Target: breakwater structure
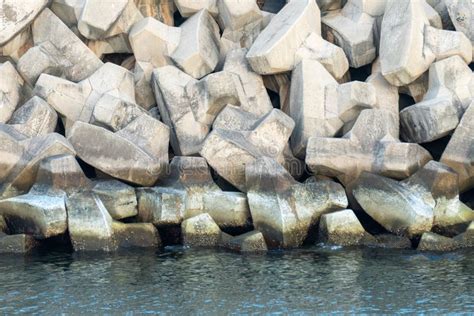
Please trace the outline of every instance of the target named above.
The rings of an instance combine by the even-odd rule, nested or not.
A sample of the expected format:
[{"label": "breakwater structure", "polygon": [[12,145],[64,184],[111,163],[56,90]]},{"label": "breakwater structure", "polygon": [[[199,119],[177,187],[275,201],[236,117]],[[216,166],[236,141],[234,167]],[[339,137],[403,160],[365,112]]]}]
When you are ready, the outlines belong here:
[{"label": "breakwater structure", "polygon": [[286,3],[249,0],[104,0],[0,0],[0,253],[25,253],[54,244],[66,245],[74,251],[117,251],[133,248],[158,248],[172,243],[192,247],[218,247],[240,252],[263,252],[315,244],[445,251],[474,246],[474,75],[472,69],[474,34],[474,10],[472,0],[293,0]]}]

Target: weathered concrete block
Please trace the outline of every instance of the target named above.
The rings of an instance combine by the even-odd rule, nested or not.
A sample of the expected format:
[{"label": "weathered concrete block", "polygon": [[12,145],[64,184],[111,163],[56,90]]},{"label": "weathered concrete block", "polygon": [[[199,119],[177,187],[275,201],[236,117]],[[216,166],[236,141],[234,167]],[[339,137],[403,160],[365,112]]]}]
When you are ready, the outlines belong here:
[{"label": "weathered concrete block", "polygon": [[68,194],[79,190],[89,189],[91,185],[90,180],[85,175],[77,161],[73,155],[57,155],[42,160],[39,166],[35,183],[38,184],[47,186],[57,190],[61,190],[67,192]]},{"label": "weathered concrete block", "polygon": [[366,171],[399,179],[404,179],[415,172],[433,157],[422,147],[417,144],[398,142],[398,123],[396,117],[390,112],[383,110],[363,110],[359,116],[351,131],[339,139],[335,138],[313,137],[309,138],[306,158],[306,162],[310,169],[317,174],[336,177],[344,184],[348,185],[357,178],[361,172]]},{"label": "weathered concrete block", "polygon": [[154,67],[161,67],[173,64],[169,56],[178,46],[181,35],[181,28],[169,26],[153,18],[145,18],[134,25],[130,32],[129,36],[135,58],[139,61],[151,63]]},{"label": "weathered concrete block", "polygon": [[272,104],[265,87],[262,76],[261,76],[253,71],[246,57],[245,57],[248,51],[247,49],[236,49],[229,52],[226,57],[224,67],[224,71],[237,75],[240,80],[246,100],[240,103],[240,107],[244,110],[260,117],[270,112],[273,108]]},{"label": "weathered concrete block", "polygon": [[230,238],[226,243],[225,241],[224,247],[229,249],[233,251],[244,253],[259,253],[267,251],[267,246],[264,237],[262,233],[258,231],[252,231],[247,233],[237,236]]},{"label": "weathered concrete block", "polygon": [[190,103],[195,119],[199,122],[204,124],[211,125],[218,114],[227,104],[240,105],[247,100],[244,94],[244,91],[242,85],[238,76],[230,72],[224,71],[209,75],[197,82],[191,81],[186,87],[186,92],[191,102]]},{"label": "weathered concrete block", "polygon": [[23,140],[24,136],[9,126],[0,124],[0,147],[2,154],[0,157],[1,159],[2,168],[0,172],[0,180],[4,183],[11,172],[15,172],[15,167],[20,163],[25,151],[23,147],[18,146],[19,141]]},{"label": "weathered concrete block", "polygon": [[183,23],[181,26],[181,37],[178,45],[171,55],[171,58],[178,67],[194,78],[199,79],[214,71],[219,60],[219,27],[207,10],[201,10]]},{"label": "weathered concrete block", "polygon": [[32,25],[33,41],[35,46],[26,52],[18,61],[18,70],[31,85],[34,85],[41,74],[46,73],[62,77],[75,82],[83,80],[91,75],[103,65],[100,59],[49,9],[45,9],[35,20]]},{"label": "weathered concrete block", "polygon": [[262,31],[253,44],[247,54],[247,58],[251,66],[255,72],[265,75],[279,73],[292,70],[296,62],[296,58],[295,53],[301,46],[307,37],[313,32],[319,35],[321,34],[320,17],[320,12],[315,1],[309,0],[303,0],[289,2],[271,21],[267,27]]},{"label": "weathered concrete block", "polygon": [[[434,54],[430,50],[426,50],[423,44],[425,25],[430,24],[424,13],[422,1],[414,1],[404,0],[400,1],[388,0],[382,24],[380,50],[382,73],[387,80],[394,85],[399,86],[409,84],[426,71],[435,58]],[[406,39],[401,43],[397,40],[402,37]]]},{"label": "weathered concrete block", "polygon": [[[129,43],[128,36],[130,30],[134,24],[142,20],[144,17],[139,9],[135,0],[128,0],[126,5],[124,9],[119,17],[112,26],[106,33],[103,37],[102,41],[106,41],[108,45],[109,44],[114,41],[121,42],[123,43],[115,44],[115,46],[120,47],[129,47]],[[133,51],[129,50],[126,52],[130,53]]]},{"label": "weathered concrete block", "polygon": [[256,123],[248,135],[247,140],[256,146],[262,148],[263,153],[266,155],[273,155],[276,153],[281,153],[286,145],[288,136],[294,128],[294,124],[293,120],[281,111],[274,109]]},{"label": "weathered concrete block", "polygon": [[184,215],[185,219],[199,214],[206,213],[210,215],[213,219],[221,228],[232,227],[242,227],[246,226],[249,220],[250,214],[246,198],[244,194],[237,192],[226,192],[221,190],[214,182],[210,173],[209,167],[204,158],[192,157],[174,157],[170,165],[170,175],[158,183],[164,186],[186,191],[186,205]]},{"label": "weathered concrete block", "polygon": [[474,5],[472,1],[466,0],[445,0],[441,2],[443,2],[445,6],[448,13],[447,19],[451,21],[457,31],[464,33],[470,40],[473,46],[473,59],[474,57],[474,15],[473,11],[474,9]]},{"label": "weathered concrete block", "polygon": [[164,123],[169,126],[171,132],[170,139],[171,145],[176,155],[193,155],[200,151],[203,142],[210,130],[208,125],[198,122],[195,118],[191,109],[191,103],[187,95],[185,88],[187,84],[195,83],[195,79],[173,66],[167,66],[153,70],[153,86],[158,107]]},{"label": "weathered concrete block", "polygon": [[84,2],[83,0],[53,0],[50,7],[51,11],[53,11],[55,15],[59,17],[69,28],[77,27],[78,19],[80,16],[83,8]]},{"label": "weathered concrete block", "polygon": [[386,178],[366,173],[362,174],[355,184],[353,192],[357,201],[366,212],[389,231],[409,237],[433,230],[448,236],[453,236],[462,232],[474,219],[474,211],[459,201],[458,180],[458,175],[450,168],[438,162],[430,161],[422,168],[406,180],[399,182]]},{"label": "weathered concrete block", "polygon": [[137,188],[136,190],[138,205],[138,213],[137,218],[139,222],[152,223],[158,227],[180,225],[183,220],[186,204],[186,193],[184,190],[171,188],[151,187],[153,188]]},{"label": "weathered concrete block", "polygon": [[446,237],[430,232],[425,232],[422,236],[418,246],[416,250],[425,251],[450,251],[454,250],[458,248],[458,246],[455,240],[451,238]]},{"label": "weathered concrete block", "polygon": [[89,122],[95,125],[100,126],[116,131],[120,130],[135,119],[146,113],[145,111],[136,104],[125,101],[109,94],[105,94],[97,100],[95,105]]},{"label": "weathered concrete block", "polygon": [[247,164],[245,172],[248,198],[254,226],[258,230],[262,232],[269,247],[278,248],[290,248],[300,246],[306,238],[309,229],[316,224],[322,214],[339,209],[344,209],[347,205],[347,199],[343,187],[331,181],[312,181],[301,184],[297,183],[286,170],[273,159],[262,156],[252,163]]},{"label": "weathered concrete block", "polygon": [[[238,107],[237,106],[227,105],[219,114],[216,118],[213,124],[213,129],[221,129],[236,132],[236,131],[245,132],[251,132],[261,119],[262,116],[243,110],[242,106]],[[304,162],[294,156],[290,148],[289,144],[286,144],[281,154],[277,158],[278,162],[290,172],[293,177],[298,178],[301,176],[305,169]]]},{"label": "weathered concrete block", "polygon": [[1,4],[3,13],[0,17],[0,46],[2,46],[10,40],[24,28],[34,20],[35,18],[48,4],[48,0],[28,0],[20,2],[13,0],[2,0]]},{"label": "weathered concrete block", "polygon": [[5,123],[9,120],[16,109],[22,97],[22,86],[24,85],[24,81],[20,75],[16,70],[12,63],[6,62],[0,65],[0,123]]},{"label": "weathered concrete block", "polygon": [[91,191],[84,191],[68,197],[67,201],[68,221],[68,226],[72,244],[75,251],[113,251],[131,248],[155,248],[161,246],[161,241],[157,230],[152,224],[142,223],[123,223],[113,220],[111,216],[99,197]]},{"label": "weathered concrete block", "polygon": [[437,61],[453,56],[460,56],[468,65],[472,60],[472,45],[469,39],[464,33],[444,30],[440,30],[430,26],[426,26],[424,32],[424,38],[425,42],[424,45],[434,53]]},{"label": "weathered concrete block", "polygon": [[330,74],[337,80],[341,80],[349,68],[349,63],[343,50],[343,49],[325,40],[319,35],[315,33],[311,33],[306,39],[296,53],[296,58],[297,62],[306,59],[313,59],[319,61]]},{"label": "weathered concrete block", "polygon": [[183,221],[181,225],[183,244],[184,246],[193,247],[215,247],[219,246],[221,235],[221,231],[218,225],[214,221],[210,215],[206,213],[189,218]]},{"label": "weathered concrete block", "polygon": [[355,198],[365,212],[369,215],[386,229],[394,234],[411,237],[427,232],[431,231],[434,217],[433,206],[425,203],[424,197],[412,190],[407,185],[388,178],[368,173],[362,173],[354,185],[353,192]]},{"label": "weathered concrete block", "polygon": [[137,118],[146,112],[135,103],[135,95],[133,74],[124,68],[111,63],[107,63],[102,66],[88,78],[79,83],[75,83],[56,77],[45,74],[42,74],[36,84],[34,92],[45,100],[62,116],[66,130],[66,135],[74,122],[78,121],[95,124],[106,127],[114,131],[120,130]]},{"label": "weathered concrete block", "polygon": [[474,103],[473,101],[466,111],[462,119],[455,131],[441,157],[440,161],[454,169],[458,173],[460,190],[462,192],[466,191],[474,187],[474,157],[473,153],[474,143],[474,139],[472,136],[474,133]]},{"label": "weathered concrete block", "polygon": [[168,26],[153,18],[145,18],[134,25],[130,31],[129,38],[132,49],[137,62],[136,63],[134,73],[135,77],[136,89],[137,103],[143,107],[148,108],[155,104],[151,84],[151,75],[154,68],[162,67],[168,65],[173,65],[173,61],[170,58],[171,53],[175,50],[179,43],[181,34],[181,28]]},{"label": "weathered concrete block", "polygon": [[264,156],[278,159],[283,152],[289,137],[294,127],[294,123],[292,119],[279,110],[275,109],[255,123],[251,131],[235,131],[220,129],[214,129],[206,139],[200,152],[201,156],[205,158],[211,167],[219,173],[219,175],[241,190],[245,192],[245,165],[254,161],[258,158]]},{"label": "weathered concrete block", "polygon": [[[428,71],[425,72],[414,81],[406,85],[398,87],[393,85],[384,78],[380,63],[380,58],[377,58],[372,64],[371,75],[366,80],[366,82],[370,82],[376,89],[377,94],[381,95],[380,99],[376,102],[383,104],[383,107],[378,107],[392,111],[397,115],[399,110],[398,108],[399,98],[398,93],[404,94],[412,97],[415,102],[420,102],[424,97],[428,89]],[[393,94],[397,92],[396,96]]]},{"label": "weathered concrete block", "polygon": [[31,138],[27,138],[8,125],[0,125],[0,152],[7,153],[0,155],[1,164],[6,167],[0,173],[0,183],[3,183],[0,187],[0,195],[7,197],[24,193],[29,190],[35,181],[38,168],[43,159],[54,156],[64,154],[75,155],[75,151],[69,142],[61,135],[54,133]]},{"label": "weathered concrete block", "polygon": [[34,249],[40,244],[30,235],[23,234],[9,235],[4,235],[0,234],[0,254],[22,254],[29,253]]},{"label": "weathered concrete block", "polygon": [[209,167],[204,158],[196,157],[181,157],[177,156],[172,159],[168,175],[159,181],[158,186],[150,189],[138,189],[139,216],[142,221],[149,221],[159,226],[180,224],[182,220],[204,213],[209,214],[220,228],[240,228],[245,227],[249,224],[250,213],[246,196],[239,192],[230,192],[222,191],[214,182],[210,173]]},{"label": "weathered concrete block", "polygon": [[385,110],[390,112],[396,117],[397,121],[399,117],[399,88],[389,83],[383,76],[380,69],[380,61],[378,58],[372,65],[372,74],[367,78],[365,82],[370,83],[375,90],[376,98],[376,102],[373,108],[378,109]]},{"label": "weathered concrete block", "polygon": [[292,83],[290,93],[289,114],[294,120],[296,125],[290,141],[292,149],[296,156],[300,158],[305,157],[308,140],[311,136],[328,137],[333,137],[343,128],[344,124],[353,122],[362,110],[373,107],[377,101],[374,88],[368,84],[360,82],[352,82],[340,85],[336,81],[319,62],[306,59],[301,62],[292,73]]},{"label": "weathered concrete block", "polygon": [[[103,66],[89,78],[78,84],[72,83],[52,76],[42,75],[39,80],[35,89],[37,93],[47,99],[50,103],[65,119],[66,133],[78,148],[80,157],[92,165],[103,171],[121,179],[145,185],[152,185],[167,164],[168,156],[169,128],[164,124],[153,118],[135,104],[134,86],[132,74],[123,68],[109,63]],[[95,146],[88,141],[96,138],[97,134],[101,135],[103,142],[108,142],[110,147]],[[84,123],[78,124],[75,129],[73,123],[91,122],[111,129],[114,133],[106,129]],[[110,162],[117,158],[122,163],[116,164]],[[111,160],[97,158],[106,156]]]},{"label": "weathered concrete block", "polygon": [[327,244],[343,246],[353,246],[362,245],[368,239],[371,237],[365,230],[352,210],[343,210],[322,215],[319,224],[319,241]]},{"label": "weathered concrete block", "polygon": [[143,108],[147,110],[151,110],[156,104],[156,102],[151,83],[152,79],[152,75],[154,67],[151,63],[145,62],[141,62],[137,61],[134,63],[134,67],[133,71],[134,73],[135,89],[135,96],[137,104]]},{"label": "weathered concrete block", "polygon": [[134,248],[157,248],[161,246],[161,240],[158,232],[154,225],[149,223],[122,223],[115,220],[112,224],[113,230],[114,240],[117,245],[118,250]]},{"label": "weathered concrete block", "polygon": [[122,13],[125,9],[129,1],[130,0],[118,0],[111,3],[98,0],[85,0],[81,14],[78,20],[78,28],[82,35],[90,39],[99,39],[106,38],[107,31],[116,23]]},{"label": "weathered concrete block", "polygon": [[215,17],[218,13],[217,0],[174,0],[175,4],[180,14],[184,17],[189,17],[202,10],[203,9],[207,9]]},{"label": "weathered concrete block", "polygon": [[459,200],[459,195],[458,176],[453,169],[441,163],[435,161],[431,161],[409,178],[403,182],[424,197],[426,203],[432,205],[434,214],[433,227],[433,231],[440,233],[447,236],[453,236],[459,234],[474,220],[474,211]]},{"label": "weathered concrete block", "polygon": [[451,131],[455,129],[459,122],[458,114],[456,109],[449,98],[438,98],[426,100],[404,109],[400,114],[402,130],[401,134],[403,139],[410,142],[421,143],[430,142],[448,135]]},{"label": "weathered concrete block", "polygon": [[251,131],[256,123],[260,120],[260,116],[250,112],[243,110],[242,107],[230,105],[228,105],[221,111],[214,121],[213,126],[212,124],[213,129],[221,129],[235,131]]},{"label": "weathered concrete block", "polygon": [[[264,11],[253,11],[252,7],[256,4],[250,0],[247,0],[247,9],[240,8],[240,4],[233,1],[227,1],[232,7],[231,11],[234,16],[234,20],[248,19],[247,23],[241,25],[237,22],[237,29],[233,29],[232,26],[227,26],[220,16],[218,21],[223,29],[222,35],[220,39],[220,62],[218,65],[218,69],[230,51],[245,48],[247,49],[251,47],[262,31],[270,22],[274,15]],[[252,15],[248,13],[253,12]],[[235,8],[236,5],[238,9]]]},{"label": "weathered concrete block", "polygon": [[449,15],[448,8],[447,8],[445,0],[427,0],[426,3],[434,9],[438,14],[441,20],[441,27],[438,28],[448,29],[452,29],[454,28],[453,24]]},{"label": "weathered concrete block", "polygon": [[454,239],[459,247],[465,248],[474,247],[474,222],[471,222],[471,223],[466,230],[466,231],[454,237]]},{"label": "weathered concrete block", "polygon": [[398,87],[399,89],[399,93],[407,95],[411,97],[416,101],[414,102],[421,102],[426,94],[428,90],[429,80],[429,71],[428,71],[424,73],[414,81],[407,85]]},{"label": "weathered concrete block", "polygon": [[67,198],[66,204],[67,208],[69,233],[73,247],[75,251],[115,251],[117,247],[113,237],[112,218],[98,196],[89,192],[77,193]]},{"label": "weathered concrete block", "polygon": [[29,100],[15,111],[8,123],[10,125],[19,132],[28,137],[42,136],[54,132],[56,128],[58,117],[56,112],[42,99],[35,96]]},{"label": "weathered concrete block", "polygon": [[[435,59],[441,59],[456,55],[460,55],[469,63],[472,59],[472,53],[469,57],[469,41],[463,34],[454,32],[439,30],[429,26],[429,21],[423,8],[425,1],[412,1],[406,0],[400,1],[388,0],[385,13],[382,24],[382,34],[380,48],[380,52],[382,73],[388,81],[394,85],[399,86],[407,85],[415,80],[423,74]],[[398,39],[402,37],[406,39],[402,44],[398,43]]]},{"label": "weathered concrete block", "polygon": [[189,217],[191,214],[195,214],[207,211],[221,228],[244,228],[250,225],[250,212],[246,195],[240,192],[216,191],[218,190],[212,192],[204,193],[202,199],[202,209],[198,210],[194,209],[187,209],[185,213],[185,217]]},{"label": "weathered concrete block", "polygon": [[263,15],[255,0],[245,0],[237,2],[232,0],[217,0],[217,5],[219,12],[219,18],[224,28],[228,28],[233,30],[237,30],[243,28],[248,24],[259,20],[263,18]]},{"label": "weathered concrete block", "polygon": [[0,46],[0,57],[5,58],[11,58],[14,62],[18,62],[19,58],[30,48],[34,45],[30,28],[26,27],[6,43]]},{"label": "weathered concrete block", "polygon": [[122,182],[114,180],[100,181],[94,184],[92,190],[102,201],[112,218],[118,220],[130,217],[137,215],[137,200],[134,188]]},{"label": "weathered concrete block", "polygon": [[455,129],[474,96],[474,75],[470,69],[459,56],[454,56],[432,64],[429,73],[429,88],[425,96],[422,101],[412,106],[403,109],[400,113],[402,138],[408,141],[420,143],[430,142],[445,136]]},{"label": "weathered concrete block", "polygon": [[350,0],[343,6],[342,10],[330,12],[322,18],[323,28],[323,37],[330,42],[340,46],[344,51],[351,67],[358,68],[372,62],[376,56],[376,48],[374,31],[377,17],[383,14],[385,7],[385,1],[354,1]]},{"label": "weathered concrete block", "polygon": [[433,0],[428,0],[423,2],[424,11],[427,18],[429,22],[430,26],[434,27],[438,29],[443,29],[443,23],[442,19],[440,15],[428,2]]},{"label": "weathered concrete block", "polygon": [[24,195],[14,197],[0,201],[0,213],[5,219],[8,225],[10,232],[14,234],[25,234],[32,235],[36,238],[43,239],[63,234],[67,228],[67,217],[65,205],[65,193],[61,191],[56,191],[50,190],[46,192],[37,192],[33,191]]},{"label": "weathered concrete block", "polygon": [[[168,163],[169,130],[168,126],[144,114],[116,133],[107,130],[103,128],[78,121],[72,126],[68,139],[74,147],[79,157],[86,162],[98,169],[117,178],[146,186],[153,185],[164,172]],[[100,146],[89,141],[92,139],[100,140]]]}]

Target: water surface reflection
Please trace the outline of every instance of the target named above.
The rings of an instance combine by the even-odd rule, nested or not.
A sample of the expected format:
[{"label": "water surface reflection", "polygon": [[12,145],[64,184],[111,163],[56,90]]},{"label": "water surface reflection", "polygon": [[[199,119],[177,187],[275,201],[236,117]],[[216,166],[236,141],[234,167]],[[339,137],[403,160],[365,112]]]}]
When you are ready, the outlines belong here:
[{"label": "water surface reflection", "polygon": [[420,312],[429,313],[474,312],[474,250],[467,250],[446,254],[421,254],[410,250],[400,251],[376,249],[335,249],[313,248],[283,252],[273,252],[266,255],[241,255],[222,251],[204,250],[184,250],[180,248],[169,248],[165,253],[144,252],[110,255],[83,255],[60,253],[37,255],[28,257],[0,256],[0,314],[41,312],[47,314],[55,314],[59,312],[78,313],[136,312],[143,313],[160,311],[167,313],[265,313],[278,312],[286,313],[343,312],[366,313]]}]

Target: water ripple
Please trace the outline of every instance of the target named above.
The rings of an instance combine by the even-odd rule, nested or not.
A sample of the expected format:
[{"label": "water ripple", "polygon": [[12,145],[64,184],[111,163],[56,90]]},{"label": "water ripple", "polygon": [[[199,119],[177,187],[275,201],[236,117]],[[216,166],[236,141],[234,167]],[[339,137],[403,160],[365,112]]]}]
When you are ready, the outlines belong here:
[{"label": "water ripple", "polygon": [[343,249],[317,248],[272,252],[266,255],[240,255],[227,252],[207,250],[187,250],[175,247],[166,249],[165,253],[136,252],[128,254],[104,255],[82,255],[58,253],[28,257],[0,256],[0,314],[35,313],[39,314],[76,313],[153,313],[159,311],[166,314],[223,314],[273,313],[278,314],[351,313],[457,313],[474,311],[474,250],[468,250],[445,254],[420,254],[410,250],[398,251],[371,249]]}]

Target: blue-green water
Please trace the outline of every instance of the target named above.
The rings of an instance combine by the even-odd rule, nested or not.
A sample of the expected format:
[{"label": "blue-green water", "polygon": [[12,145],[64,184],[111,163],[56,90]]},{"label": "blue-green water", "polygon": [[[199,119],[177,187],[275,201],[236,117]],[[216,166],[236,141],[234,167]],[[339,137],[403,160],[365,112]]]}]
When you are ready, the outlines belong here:
[{"label": "blue-green water", "polygon": [[26,257],[0,256],[0,314],[28,313],[57,314],[61,312],[75,314],[125,314],[138,314],[160,312],[168,314],[209,314],[292,313],[309,314],[328,312],[343,313],[425,313],[434,314],[445,313],[474,312],[474,250],[467,250],[444,254],[420,253],[410,250],[401,251],[374,249],[330,249],[314,248],[284,252],[273,252],[266,255],[241,255],[223,251],[203,250],[185,250],[181,248],[169,248],[164,253],[144,252],[110,255],[81,255],[62,253],[45,254]]}]

